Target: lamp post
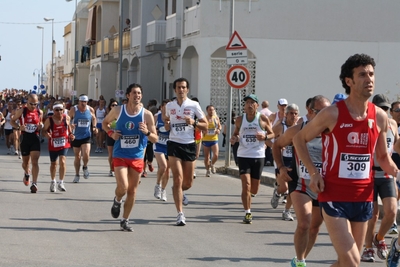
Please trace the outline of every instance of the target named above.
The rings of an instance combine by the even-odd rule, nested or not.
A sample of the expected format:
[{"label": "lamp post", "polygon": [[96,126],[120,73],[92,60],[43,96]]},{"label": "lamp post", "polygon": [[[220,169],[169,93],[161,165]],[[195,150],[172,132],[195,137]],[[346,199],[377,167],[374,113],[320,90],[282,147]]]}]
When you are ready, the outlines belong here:
[{"label": "lamp post", "polygon": [[41,63],[41,69],[40,78],[41,76],[40,80],[40,84],[38,84],[38,88],[39,87],[43,84],[43,59],[44,43],[44,27],[40,26],[37,26],[38,29],[42,30],[42,46]]},{"label": "lamp post", "polygon": [[53,70],[54,52],[54,46],[55,42],[54,37],[54,18],[50,18],[46,17],[44,19],[46,22],[51,21],[52,23],[52,47],[51,52],[52,50],[51,59],[51,88],[50,90],[53,97],[54,95],[54,74]]},{"label": "lamp post", "polygon": [[[77,27],[77,0],[75,0],[75,10],[74,19],[75,23],[74,28],[74,66],[73,68],[74,72],[73,79],[73,91],[75,91],[71,98],[72,104],[74,103],[74,97],[77,92],[77,79],[78,75],[77,66]],[[66,2],[70,2],[73,0],[66,0]]]},{"label": "lamp post", "polygon": [[36,69],[33,71],[33,75],[35,78],[37,72],[38,82],[37,80],[38,84],[37,88],[40,88],[39,82],[40,84],[41,75],[40,70]]}]

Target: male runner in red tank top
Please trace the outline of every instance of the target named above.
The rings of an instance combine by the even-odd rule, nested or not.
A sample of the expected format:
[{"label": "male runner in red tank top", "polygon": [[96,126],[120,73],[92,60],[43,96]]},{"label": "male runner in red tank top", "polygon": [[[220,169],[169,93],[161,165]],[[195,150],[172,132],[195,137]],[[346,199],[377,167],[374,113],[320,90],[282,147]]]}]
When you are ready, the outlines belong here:
[{"label": "male runner in red tank top", "polygon": [[[390,175],[397,176],[398,169],[387,152],[386,135],[388,127],[388,116],[382,109],[377,109],[368,100],[373,94],[375,81],[374,70],[375,64],[374,59],[364,54],[357,54],[348,58],[341,68],[340,79],[345,90],[349,97],[323,110],[296,135],[293,141],[298,155],[309,171],[311,179],[310,188],[317,193],[323,217],[333,245],[338,255],[337,261],[332,266],[360,266],[360,253],[364,243],[367,226],[367,222],[372,216],[373,187],[372,170],[374,152],[382,169]],[[323,166],[321,175],[312,162],[306,147],[306,143],[322,133],[323,145]]]}]

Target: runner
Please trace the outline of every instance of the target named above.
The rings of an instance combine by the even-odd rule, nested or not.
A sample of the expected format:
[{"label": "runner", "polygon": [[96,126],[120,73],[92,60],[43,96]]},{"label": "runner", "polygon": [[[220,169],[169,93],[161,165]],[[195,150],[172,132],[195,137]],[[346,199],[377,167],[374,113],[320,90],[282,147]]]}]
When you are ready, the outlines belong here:
[{"label": "runner", "polygon": [[[40,145],[41,147],[39,132],[43,127],[42,118],[43,114],[42,111],[37,108],[38,104],[38,98],[36,94],[28,94],[28,104],[25,108],[17,110],[10,122],[12,127],[21,130],[21,141],[20,145],[22,157],[22,167],[25,173],[24,172],[23,182],[27,187],[30,183],[30,177],[31,171],[29,168],[30,162],[32,165],[32,184],[30,188],[31,193],[36,193],[38,189],[37,182],[39,171],[38,161],[40,156]],[[16,122],[19,121],[19,124]]]},{"label": "runner", "polygon": [[[154,143],[158,141],[152,113],[144,108],[141,102],[142,98],[142,87],[138,84],[130,84],[126,91],[126,96],[128,99],[128,104],[112,108],[110,112],[103,121],[102,125],[107,134],[116,141],[114,147],[113,151],[115,174],[117,186],[115,190],[115,196],[111,210],[112,218],[118,218],[120,214],[120,210],[122,202],[122,198],[126,195],[124,206],[123,216],[120,222],[121,231],[133,232],[133,228],[129,224],[129,217],[135,202],[137,188],[144,165],[144,151],[146,147],[148,138]],[[116,120],[116,125],[115,130],[110,130],[111,123]]]},{"label": "runner", "polygon": [[[207,129],[207,122],[199,104],[188,98],[190,88],[188,79],[180,78],[174,81],[173,86],[176,95],[176,99],[166,105],[166,110],[164,120],[165,124],[170,124],[171,129],[170,134],[170,139],[167,144],[167,150],[168,158],[173,177],[173,194],[175,205],[178,213],[176,223],[177,227],[186,225],[186,219],[183,212],[182,204],[187,206],[188,202],[187,196],[182,192],[191,188],[193,182],[194,164],[196,156],[196,147],[194,139],[194,129],[197,128],[203,131]],[[197,121],[193,118],[197,115]]]},{"label": "runner", "polygon": [[169,98],[162,101],[160,108],[161,112],[155,115],[154,118],[158,135],[158,142],[154,144],[154,151],[156,159],[158,165],[157,178],[156,184],[154,190],[154,197],[163,201],[167,201],[167,197],[166,188],[169,178],[170,174],[170,168],[168,162],[167,147],[167,143],[169,139],[170,125],[165,123],[163,119],[162,120],[162,115],[165,114],[165,110],[166,104],[170,102]]},{"label": "runner", "polygon": [[[399,134],[400,132],[400,101],[395,101],[391,103],[390,114],[392,118],[396,121],[398,129]],[[395,162],[398,168],[400,168],[400,155],[394,150],[392,154],[392,158],[394,162]],[[389,231],[390,234],[399,234],[399,232],[397,228],[397,224],[396,217],[391,228]],[[397,195],[398,195],[397,199],[400,200],[400,183],[396,181],[397,187]]]},{"label": "runner", "polygon": [[[19,159],[21,159],[20,150],[19,152],[20,141],[21,131],[14,128],[13,131],[14,149],[14,155],[18,155]],[[14,108],[12,112],[11,118],[13,118],[17,110],[23,109],[22,108],[22,104],[21,99],[18,99],[12,103],[14,103]]]},{"label": "runner", "polygon": [[278,111],[273,113],[269,116],[269,119],[272,125],[273,126],[284,119],[286,112],[286,108],[288,104],[288,101],[284,98],[282,98],[278,100],[278,104],[277,105]]},{"label": "runner", "polygon": [[14,154],[14,148],[13,144],[14,140],[13,128],[11,124],[11,117],[13,109],[12,99],[8,103],[7,108],[4,109],[3,114],[5,118],[5,122],[4,127],[5,133],[6,139],[5,137],[6,143],[6,147],[7,145],[8,150],[7,154],[10,155],[10,154]]},{"label": "runner", "polygon": [[70,109],[69,114],[71,120],[71,124],[73,128],[75,138],[72,142],[72,145],[75,157],[74,164],[76,174],[73,181],[74,183],[78,183],[80,179],[79,171],[81,164],[81,157],[83,162],[83,178],[88,179],[90,174],[87,166],[89,161],[91,145],[91,135],[92,137],[91,128],[92,128],[95,135],[97,132],[96,123],[96,119],[93,108],[88,105],[88,97],[83,94],[79,96],[79,103]]},{"label": "runner", "polygon": [[[207,131],[204,131],[203,136],[202,142],[203,148],[204,162],[206,170],[206,177],[210,177],[212,172],[214,174],[216,173],[215,166],[214,166],[218,159],[219,152],[218,137],[221,131],[222,127],[220,121],[218,117],[215,113],[215,107],[209,104],[206,108],[206,113],[207,111],[206,118],[208,123],[208,127]],[[210,155],[212,152],[212,157],[210,160]],[[210,171],[211,168],[211,173]]]},{"label": "runner", "polygon": [[103,148],[106,136],[105,132],[102,128],[102,122],[105,117],[107,113],[106,108],[106,100],[103,98],[99,100],[99,104],[96,108],[95,111],[97,124],[96,125],[97,130],[96,139],[96,148],[95,153],[103,153]]},{"label": "runner", "polygon": [[[397,201],[396,186],[393,177],[384,173],[374,158],[373,172],[374,184],[374,201],[373,216],[368,222],[365,244],[365,248],[361,257],[361,261],[368,262],[375,262],[373,244],[377,249],[377,254],[380,259],[386,259],[388,252],[385,240],[385,234],[387,233],[396,217],[397,207]],[[387,149],[390,156],[392,153],[394,143],[398,140],[397,123],[392,119],[388,119],[387,144]],[[390,107],[389,101],[385,95],[378,94],[373,97],[372,103],[379,107],[387,113]],[[379,215],[378,194],[382,201],[384,213],[378,232],[375,235],[375,226]]]},{"label": "runner", "polygon": [[[108,160],[110,168],[109,176],[112,177],[116,176],[115,175],[114,171],[113,158],[113,149],[115,142],[115,140],[109,136],[107,134],[106,136],[106,140],[108,155]],[[109,113],[113,108],[118,106],[118,102],[116,100],[112,99],[110,99],[110,102],[108,106],[108,110],[107,113]],[[116,121],[113,121],[114,122],[111,122],[110,127],[113,131],[115,129],[116,125]]]},{"label": "runner", "polygon": [[274,137],[270,121],[266,116],[257,112],[258,104],[258,99],[256,95],[251,94],[242,99],[245,101],[244,112],[243,116],[237,118],[235,122],[235,127],[230,142],[232,145],[239,141],[239,146],[237,154],[238,158],[240,176],[242,183],[242,190],[241,197],[243,206],[245,210],[245,216],[242,223],[251,224],[252,222],[251,203],[251,194],[257,195],[261,176],[264,165],[265,155],[265,141]]},{"label": "runner", "polygon": [[[50,173],[51,177],[50,192],[56,192],[58,186],[59,191],[65,192],[66,190],[64,183],[64,179],[66,171],[66,157],[70,144],[69,140],[74,140],[74,136],[72,133],[72,129],[70,124],[70,120],[69,116],[64,114],[64,103],[61,101],[56,101],[53,106],[54,114],[46,119],[43,130],[42,129],[43,134],[42,135],[48,138],[48,146],[51,165],[50,166]],[[58,162],[59,157],[59,182],[57,187],[55,175],[56,176]]]},{"label": "runner", "polygon": [[[297,226],[294,235],[294,243],[296,255],[291,262],[291,267],[301,267],[306,266],[306,258],[314,245],[321,225],[323,221],[317,199],[317,194],[311,191],[309,186],[310,178],[309,173],[300,160],[299,160],[295,149],[293,150],[295,159],[290,167],[286,166],[283,155],[285,147],[292,144],[293,137],[324,108],[330,105],[330,101],[322,95],[317,95],[309,101],[308,109],[313,112],[303,117],[303,122],[290,128],[277,139],[273,146],[273,155],[277,165],[279,181],[288,182],[290,196],[293,201],[293,205],[297,220]],[[321,136],[318,136],[306,144],[310,153],[313,163],[320,171],[322,164],[322,147]]]},{"label": "runner", "polygon": [[[372,58],[364,54],[357,54],[348,58],[341,68],[340,79],[345,90],[350,97],[324,109],[297,134],[293,140],[298,156],[310,173],[310,187],[315,193],[319,193],[318,198],[324,220],[333,245],[338,256],[337,261],[331,266],[360,266],[360,255],[363,245],[367,228],[367,221],[372,217],[373,186],[372,173],[373,155],[375,151],[377,161],[383,170],[393,176],[397,175],[398,169],[387,152],[387,142],[386,138],[388,117],[383,110],[377,108],[367,100],[373,95],[375,78],[374,73],[375,62]],[[313,164],[306,143],[312,140],[322,133],[323,156],[322,175]]]}]

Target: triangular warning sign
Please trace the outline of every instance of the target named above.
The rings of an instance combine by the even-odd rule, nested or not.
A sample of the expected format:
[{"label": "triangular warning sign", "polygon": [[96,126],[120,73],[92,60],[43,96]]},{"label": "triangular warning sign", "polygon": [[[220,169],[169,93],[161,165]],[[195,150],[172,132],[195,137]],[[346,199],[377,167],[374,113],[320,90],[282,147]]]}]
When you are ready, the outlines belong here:
[{"label": "triangular warning sign", "polygon": [[229,41],[227,47],[226,45],[226,50],[234,50],[247,49],[247,47],[237,32],[236,30],[232,35]]}]

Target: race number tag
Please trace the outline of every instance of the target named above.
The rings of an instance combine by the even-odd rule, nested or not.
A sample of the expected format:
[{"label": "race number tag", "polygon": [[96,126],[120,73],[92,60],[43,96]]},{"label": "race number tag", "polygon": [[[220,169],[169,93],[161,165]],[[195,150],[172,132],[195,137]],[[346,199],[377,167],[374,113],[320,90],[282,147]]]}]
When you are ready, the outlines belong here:
[{"label": "race number tag", "polygon": [[186,123],[177,123],[172,125],[172,129],[174,130],[175,134],[183,134],[186,130],[188,128],[188,124]]},{"label": "race number tag", "polygon": [[125,149],[128,148],[134,148],[138,147],[139,143],[139,135],[125,135],[121,136],[121,142],[120,140],[121,146],[121,148]]},{"label": "race number tag", "polygon": [[25,127],[25,132],[30,133],[32,133],[36,131],[37,129],[37,125],[35,124],[26,124]]},{"label": "race number tag", "polygon": [[55,148],[64,147],[66,143],[66,141],[65,137],[58,137],[60,138],[56,138],[52,139],[53,143],[53,145]]},{"label": "race number tag", "polygon": [[215,135],[215,129],[208,129],[207,134],[208,135]]},{"label": "race number tag", "polygon": [[89,120],[83,119],[78,119],[78,127],[89,127]]},{"label": "race number tag", "polygon": [[242,142],[244,146],[249,147],[257,147],[259,145],[259,141],[257,140],[256,135],[243,135],[242,138]]},{"label": "race number tag", "polygon": [[340,157],[339,174],[339,178],[354,179],[369,179],[370,169],[370,160],[371,154],[353,154],[341,153]]},{"label": "race number tag", "polygon": [[[300,161],[299,166],[299,177],[303,178],[304,179],[310,179],[310,175],[307,168],[305,166],[302,161]],[[318,172],[318,173],[322,174],[322,163],[317,163],[313,162],[314,166],[317,168]]]},{"label": "race number tag", "polygon": [[293,147],[291,146],[286,146],[282,151],[282,156],[284,157],[291,158],[293,154]]},{"label": "race number tag", "polygon": [[164,145],[166,145],[168,140],[168,136],[163,134],[159,134],[158,139],[158,143]]}]

